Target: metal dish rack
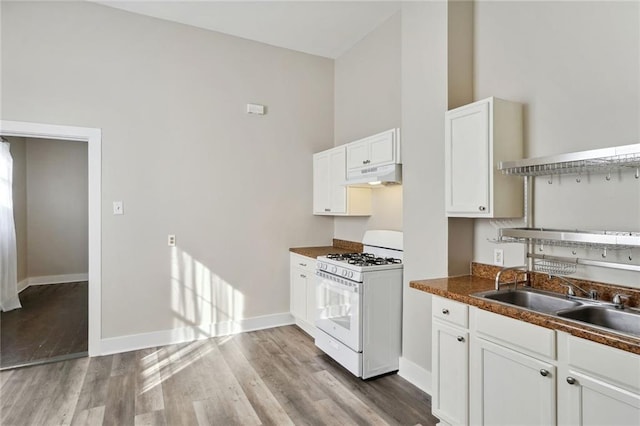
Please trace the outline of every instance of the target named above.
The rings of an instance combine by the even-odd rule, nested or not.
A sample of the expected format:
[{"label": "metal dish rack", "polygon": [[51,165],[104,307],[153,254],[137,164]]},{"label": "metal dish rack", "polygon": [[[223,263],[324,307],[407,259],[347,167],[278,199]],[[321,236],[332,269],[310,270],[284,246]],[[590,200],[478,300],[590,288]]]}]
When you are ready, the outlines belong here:
[{"label": "metal dish rack", "polygon": [[635,179],[640,178],[640,144],[615,147],[556,155],[515,161],[501,162],[498,168],[503,174],[521,176],[550,176],[564,174],[585,174],[589,172],[608,173],[620,169],[635,169]]},{"label": "metal dish rack", "polygon": [[[525,202],[525,228],[500,228],[498,242],[516,242],[528,244],[529,269],[559,275],[568,275],[576,272],[576,265],[587,265],[634,271],[640,271],[640,265],[587,259],[534,254],[534,246],[559,246],[573,248],[602,249],[602,258],[606,258],[607,250],[631,250],[640,247],[640,232],[612,231],[593,231],[532,228],[531,178],[537,176],[548,176],[551,184],[554,175],[575,174],[577,183],[581,181],[582,174],[591,173],[606,173],[606,179],[610,181],[611,173],[618,170],[635,170],[634,178],[640,179],[640,144],[630,145],[513,161],[501,162],[498,169],[507,175],[524,176]],[[630,253],[629,260],[633,258]]]}]

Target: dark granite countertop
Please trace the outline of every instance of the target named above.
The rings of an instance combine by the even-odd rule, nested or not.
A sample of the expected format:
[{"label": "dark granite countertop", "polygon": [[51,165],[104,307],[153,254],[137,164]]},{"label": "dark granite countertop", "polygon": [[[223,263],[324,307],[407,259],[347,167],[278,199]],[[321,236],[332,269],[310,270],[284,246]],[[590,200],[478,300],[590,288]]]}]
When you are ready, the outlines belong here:
[{"label": "dark granite countertop", "polygon": [[419,290],[457,301],[502,315],[524,321],[547,328],[565,332],[575,336],[640,355],[640,338],[620,334],[591,327],[587,324],[580,324],[564,320],[558,317],[547,315],[494,302],[490,300],[477,298],[469,295],[475,293],[494,289],[494,280],[485,276],[470,275],[455,277],[410,281],[410,287]]}]

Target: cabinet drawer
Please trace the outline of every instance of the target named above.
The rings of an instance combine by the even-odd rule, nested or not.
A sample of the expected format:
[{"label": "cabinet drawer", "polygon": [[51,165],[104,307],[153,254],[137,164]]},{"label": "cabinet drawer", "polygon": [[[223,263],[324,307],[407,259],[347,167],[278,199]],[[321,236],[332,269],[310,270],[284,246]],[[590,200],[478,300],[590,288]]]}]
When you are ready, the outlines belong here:
[{"label": "cabinet drawer", "polygon": [[294,253],[290,253],[290,267],[296,267],[306,269],[307,271],[315,273],[316,263],[316,259],[304,256]]},{"label": "cabinet drawer", "polygon": [[432,317],[466,328],[468,327],[468,305],[448,299],[437,296],[432,296]]},{"label": "cabinet drawer", "polygon": [[609,381],[613,381],[630,388],[636,392],[640,392],[640,355],[635,354],[583,339],[573,336],[569,336],[567,340],[567,346],[569,365],[576,368],[603,378]]},{"label": "cabinet drawer", "polygon": [[556,339],[555,331],[532,324],[479,309],[474,307],[471,313],[471,327],[482,337],[523,353],[529,354],[535,357],[545,357],[551,359],[556,359]]}]

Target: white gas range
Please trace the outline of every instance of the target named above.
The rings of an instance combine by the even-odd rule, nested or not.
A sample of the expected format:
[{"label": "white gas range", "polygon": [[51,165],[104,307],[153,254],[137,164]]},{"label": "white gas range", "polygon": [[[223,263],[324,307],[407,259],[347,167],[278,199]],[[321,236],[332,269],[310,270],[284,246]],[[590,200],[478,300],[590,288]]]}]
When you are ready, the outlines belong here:
[{"label": "white gas range", "polygon": [[316,273],[317,305],[316,325],[318,329],[315,340],[317,346],[355,375],[364,379],[397,370],[401,348],[402,275],[402,244],[403,236],[401,231],[367,231],[363,239],[364,253],[338,254],[318,257]]}]

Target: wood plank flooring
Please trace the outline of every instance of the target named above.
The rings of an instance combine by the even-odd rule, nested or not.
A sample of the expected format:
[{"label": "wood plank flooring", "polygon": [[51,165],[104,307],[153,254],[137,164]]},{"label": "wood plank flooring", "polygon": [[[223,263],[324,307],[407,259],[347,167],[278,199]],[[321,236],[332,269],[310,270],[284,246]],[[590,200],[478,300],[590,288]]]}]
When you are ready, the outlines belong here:
[{"label": "wood plank flooring", "polygon": [[437,419],[431,415],[430,397],[395,374],[365,381],[356,378],[315,347],[312,339],[297,327],[288,326],[259,331],[102,357],[84,358],[0,372],[0,425],[211,425],[426,425],[435,425]]},{"label": "wood plank flooring", "polygon": [[21,364],[78,353],[86,353],[88,349],[88,282],[83,282],[32,286],[20,293],[22,308],[0,313],[0,367],[4,368]]}]

